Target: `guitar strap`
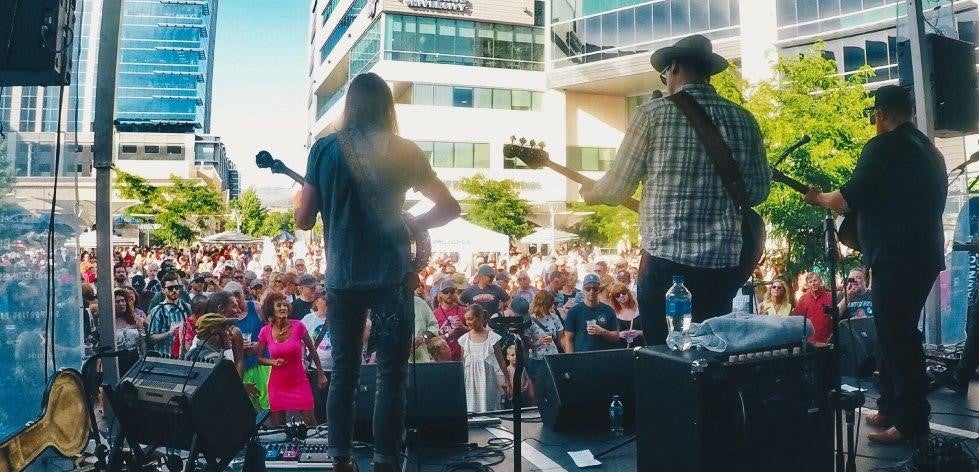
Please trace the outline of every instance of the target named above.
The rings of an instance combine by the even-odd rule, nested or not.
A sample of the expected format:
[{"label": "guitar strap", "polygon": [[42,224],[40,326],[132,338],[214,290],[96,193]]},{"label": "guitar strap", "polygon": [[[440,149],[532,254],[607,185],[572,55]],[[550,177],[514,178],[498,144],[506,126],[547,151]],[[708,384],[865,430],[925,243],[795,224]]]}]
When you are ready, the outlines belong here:
[{"label": "guitar strap", "polygon": [[[356,152],[355,146],[351,139],[351,135],[355,131],[338,131],[337,135],[340,146],[346,162],[362,195],[373,210],[377,225],[388,238],[390,242],[404,252],[407,245],[403,243],[411,238],[403,222],[400,209],[395,208],[392,202],[381,200],[380,184],[363,154]],[[386,136],[381,151],[387,151],[389,143],[389,138]],[[402,255],[410,264],[410,256],[406,252]],[[366,141],[367,136],[359,136],[362,141]]]},{"label": "guitar strap", "polygon": [[730,149],[724,140],[715,124],[711,121],[703,107],[691,96],[685,92],[681,91],[670,95],[667,99],[676,104],[690,122],[713,162],[725,188],[733,201],[737,210],[743,214],[750,209],[747,192],[743,177],[737,164],[734,160]]}]

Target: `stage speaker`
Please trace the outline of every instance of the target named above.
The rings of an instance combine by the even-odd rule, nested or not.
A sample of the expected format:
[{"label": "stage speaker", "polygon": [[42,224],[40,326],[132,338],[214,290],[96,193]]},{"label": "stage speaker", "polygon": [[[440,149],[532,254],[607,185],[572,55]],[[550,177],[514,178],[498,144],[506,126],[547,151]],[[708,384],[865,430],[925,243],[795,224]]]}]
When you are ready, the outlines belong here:
[{"label": "stage speaker", "polygon": [[876,368],[877,336],[874,317],[856,318],[841,321],[839,325],[839,338],[836,344],[840,350],[841,368],[842,375],[864,378],[870,377]]},{"label": "stage speaker", "polygon": [[206,456],[225,459],[237,455],[255,428],[256,413],[233,363],[227,359],[216,363],[194,362],[165,358],[146,358],[139,361],[127,372],[110,398],[125,435],[132,440],[142,444],[190,450],[192,439],[196,433],[201,452]]},{"label": "stage speaker", "polygon": [[0,86],[35,86],[66,85],[70,84],[70,72],[72,65],[72,44],[74,36],[74,13],[77,0],[7,0],[0,3]]},{"label": "stage speaker", "polygon": [[[430,442],[454,444],[468,444],[468,419],[463,366],[461,362],[433,362],[427,363],[408,364],[407,377],[406,427],[416,431],[417,439]],[[377,366],[373,364],[366,364],[361,367],[359,384],[356,392],[354,438],[358,441],[370,442],[372,438],[372,426],[376,384]]]},{"label": "stage speaker", "polygon": [[636,395],[640,400],[636,407],[637,465],[640,472],[682,471],[687,472],[826,472],[834,469],[833,412],[829,403],[829,392],[833,384],[830,373],[832,350],[809,348],[805,353],[791,354],[792,350],[746,353],[745,360],[700,349],[677,352],[660,345],[637,350],[636,363]]},{"label": "stage speaker", "polygon": [[545,426],[557,431],[580,430],[608,430],[608,409],[613,395],[619,395],[625,408],[625,428],[631,428],[635,409],[634,392],[635,381],[634,368],[634,351],[630,349],[609,350],[547,355],[535,383],[535,392],[542,421]]},{"label": "stage speaker", "polygon": [[[979,92],[977,88],[976,58],[973,44],[955,39],[934,34],[927,34],[924,47],[932,53],[932,70],[925,73],[932,78],[927,85],[931,89],[933,101],[934,125],[935,131],[946,137],[979,132]],[[913,95],[914,85],[910,41],[900,41],[897,46],[899,83]]]}]

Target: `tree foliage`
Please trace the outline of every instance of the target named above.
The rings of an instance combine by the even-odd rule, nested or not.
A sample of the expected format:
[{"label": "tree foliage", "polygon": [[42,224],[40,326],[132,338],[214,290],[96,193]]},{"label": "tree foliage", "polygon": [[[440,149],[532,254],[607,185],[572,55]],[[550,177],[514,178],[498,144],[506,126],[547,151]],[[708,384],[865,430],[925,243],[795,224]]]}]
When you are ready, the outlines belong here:
[{"label": "tree foliage", "polygon": [[[277,235],[279,231],[284,230],[291,232],[295,231],[295,224],[292,214],[286,211],[270,211],[264,207],[255,189],[247,189],[236,199],[229,204],[231,210],[237,213],[237,217],[240,221],[240,232],[256,237]],[[226,223],[226,229],[235,229],[237,222],[232,219]]]},{"label": "tree foliage", "polygon": [[161,226],[153,232],[153,236],[168,245],[178,245],[190,243],[196,239],[198,235],[212,225],[222,225],[226,216],[226,207],[220,194],[210,186],[194,181],[171,175],[169,186],[153,186],[141,177],[116,169],[115,185],[123,198],[135,200],[139,203],[124,210],[128,215],[139,215],[154,221]]},{"label": "tree foliage", "polygon": [[470,206],[467,219],[473,223],[510,236],[515,239],[523,237],[531,233],[531,226],[527,219],[532,214],[532,208],[528,202],[519,195],[518,185],[515,181],[508,179],[498,181],[489,179],[484,174],[477,174],[471,177],[463,178],[460,183],[460,188],[470,196],[466,201]]},{"label": "tree foliage", "polygon": [[[756,117],[764,137],[769,160],[774,163],[782,151],[807,133],[813,140],[782,162],[779,169],[800,181],[827,191],[838,189],[850,176],[863,146],[875,133],[862,111],[873,103],[864,85],[874,73],[868,66],[848,76],[838,76],[836,62],[823,58],[820,52],[822,45],[817,43],[811,51],[798,57],[782,57],[775,65],[776,78],[749,86],[731,67],[711,80],[721,95],[746,107]],[[782,239],[787,243],[786,270],[790,275],[820,267],[825,267],[822,225],[825,211],[804,203],[801,195],[786,186],[774,183],[768,200],[757,208],[772,228],[770,236]]]}]

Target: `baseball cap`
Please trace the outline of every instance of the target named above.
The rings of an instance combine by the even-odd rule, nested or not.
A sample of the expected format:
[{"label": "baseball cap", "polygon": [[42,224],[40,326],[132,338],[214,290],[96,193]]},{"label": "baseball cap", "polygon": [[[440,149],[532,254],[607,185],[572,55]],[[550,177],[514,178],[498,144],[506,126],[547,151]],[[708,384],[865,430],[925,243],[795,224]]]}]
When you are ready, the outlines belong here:
[{"label": "baseball cap", "polygon": [[482,276],[486,276],[495,277],[496,273],[492,267],[486,264],[484,264],[479,266],[477,273]]},{"label": "baseball cap", "polygon": [[236,266],[234,262],[229,260],[229,261],[224,262],[223,267],[226,268],[230,268],[234,269]]},{"label": "baseball cap", "polygon": [[525,299],[521,297],[515,297],[510,303],[510,307],[512,311],[516,314],[520,316],[527,316],[529,312],[530,306],[529,302]]},{"label": "baseball cap", "polygon": [[228,281],[225,285],[221,291],[232,293],[239,292],[243,292],[243,286],[239,282],[235,281]]},{"label": "baseball cap", "polygon": [[250,288],[263,287],[265,286],[264,282],[260,279],[256,279],[256,280],[251,281]]},{"label": "baseball cap", "polygon": [[254,280],[257,278],[257,274],[253,271],[248,270],[250,271],[247,271],[243,274],[245,279],[250,280],[248,281]]},{"label": "baseball cap", "polygon": [[905,89],[897,85],[886,85],[877,89],[875,93],[874,108],[890,108],[900,112],[912,112],[914,107],[911,97]]},{"label": "baseball cap", "polygon": [[141,274],[137,274],[132,277],[131,282],[132,287],[137,291],[141,291],[145,289],[146,285],[145,277]]},{"label": "baseball cap", "polygon": [[301,286],[314,287],[318,285],[316,277],[309,274],[305,274],[299,277],[298,276],[297,284]]},{"label": "baseball cap", "polygon": [[193,276],[192,281],[194,283],[202,283],[206,282],[207,278],[202,274],[198,273]]},{"label": "baseball cap", "polygon": [[598,275],[594,274],[587,274],[583,279],[582,283],[584,284],[582,285],[595,284],[600,284],[600,279]]}]

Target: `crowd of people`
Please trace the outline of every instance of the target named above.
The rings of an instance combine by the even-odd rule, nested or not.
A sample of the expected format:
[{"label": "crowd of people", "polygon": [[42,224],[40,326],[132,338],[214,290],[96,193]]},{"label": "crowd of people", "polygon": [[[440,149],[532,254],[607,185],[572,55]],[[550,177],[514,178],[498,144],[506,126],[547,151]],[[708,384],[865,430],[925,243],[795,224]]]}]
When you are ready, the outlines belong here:
[{"label": "crowd of people", "polygon": [[[232,359],[256,407],[272,410],[271,424],[281,424],[292,411],[309,424],[326,422],[326,390],[333,364],[327,294],[318,265],[310,269],[305,260],[293,257],[288,242],[277,249],[276,266],[260,264],[261,250],[246,246],[206,246],[184,249],[132,248],[116,251],[113,270],[116,343],[133,353],[121,366],[123,372],[145,351],[177,358]],[[636,288],[637,259],[627,252],[611,259],[579,244],[561,249],[556,257],[515,253],[507,257],[487,256],[461,262],[456,254],[433,258],[432,265],[420,272],[414,300],[414,344],[412,362],[460,361],[464,365],[467,407],[472,412],[493,411],[510,406],[517,349],[506,333],[488,328],[493,316],[518,316],[530,321],[522,334],[526,372],[518,386],[526,402],[534,402],[533,384],[541,371],[544,355],[645,346],[644,321],[638,309]],[[740,295],[733,300],[731,310],[774,316],[806,315],[816,329],[812,341],[830,342],[831,324],[825,310],[831,299],[818,273],[801,274],[796,289],[780,277],[758,285],[752,296]],[[873,316],[864,270],[851,271],[838,298],[843,317]],[[87,278],[83,286],[89,332],[95,335],[99,311],[93,286]],[[376,359],[369,318],[363,333],[363,361],[368,364]],[[92,271],[94,253],[82,253],[81,274]],[[457,270],[457,266],[477,266],[473,276]]]}]

